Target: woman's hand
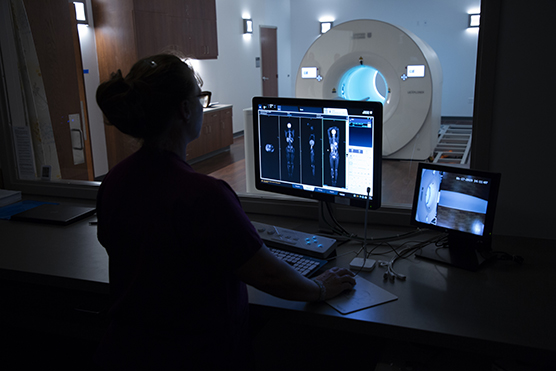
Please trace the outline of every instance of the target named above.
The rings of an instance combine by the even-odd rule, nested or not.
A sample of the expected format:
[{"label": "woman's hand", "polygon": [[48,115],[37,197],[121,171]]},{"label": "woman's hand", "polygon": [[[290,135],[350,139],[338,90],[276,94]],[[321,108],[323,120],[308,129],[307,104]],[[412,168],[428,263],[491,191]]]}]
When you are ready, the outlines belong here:
[{"label": "woman's hand", "polygon": [[324,286],[326,290],[323,301],[334,297],[338,295],[344,291],[353,289],[356,283],[355,278],[355,274],[348,269],[335,267],[330,269],[318,276],[313,280],[320,281]]}]

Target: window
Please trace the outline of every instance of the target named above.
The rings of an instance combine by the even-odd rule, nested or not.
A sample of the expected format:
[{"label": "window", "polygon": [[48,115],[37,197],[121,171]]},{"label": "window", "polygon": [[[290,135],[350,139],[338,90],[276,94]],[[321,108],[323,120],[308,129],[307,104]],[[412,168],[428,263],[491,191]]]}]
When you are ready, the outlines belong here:
[{"label": "window", "polygon": [[[91,118],[95,107],[87,101],[92,94],[82,86],[88,76],[81,63],[76,59],[73,33],[78,31],[72,27],[71,13],[65,1],[53,2],[48,7],[41,5],[28,12],[28,17],[39,23],[30,27],[40,29],[40,22],[55,16],[61,30],[55,40],[41,40],[46,45],[54,45],[57,53],[65,53],[66,57],[57,59],[55,64],[40,64],[44,94],[36,90],[31,80],[33,73],[31,58],[15,40],[21,43],[26,42],[12,31],[17,28],[11,16],[10,2],[17,11],[22,11],[23,0],[1,1],[0,23],[4,26],[0,41],[2,56],[1,66],[4,71],[5,80],[2,85],[2,98],[1,152],[2,170],[4,174],[5,185],[28,192],[56,195],[68,195],[68,189],[77,197],[94,197],[98,184],[95,180],[104,175],[104,170],[97,170],[103,160],[97,158],[95,153],[105,151],[102,147],[97,151],[94,142],[95,131],[91,129],[98,127],[103,128],[101,120]],[[401,182],[413,178],[411,171],[417,168],[416,164],[407,164],[406,168],[391,170],[391,182]],[[393,190],[391,204],[407,206],[411,201],[410,196]],[[41,37],[48,37],[35,31],[37,44],[35,62],[40,61],[44,53],[53,53],[53,50],[42,51],[40,44]],[[18,72],[18,62],[26,60],[27,81]],[[36,108],[41,108],[40,99],[45,96],[49,113]],[[385,172],[389,166],[394,167],[394,162],[384,164]],[[51,120],[35,119],[42,116]],[[414,187],[408,185],[411,194]],[[64,75],[63,83],[58,76]],[[60,89],[62,82],[67,88]],[[238,111],[244,107],[233,107]],[[51,178],[47,183],[43,178]]]}]

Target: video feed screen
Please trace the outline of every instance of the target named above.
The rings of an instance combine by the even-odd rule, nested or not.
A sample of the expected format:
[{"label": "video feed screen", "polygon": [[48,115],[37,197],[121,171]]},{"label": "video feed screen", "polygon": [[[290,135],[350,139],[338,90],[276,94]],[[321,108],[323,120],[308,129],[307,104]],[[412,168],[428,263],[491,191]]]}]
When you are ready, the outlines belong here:
[{"label": "video feed screen", "polygon": [[487,230],[490,234],[492,216],[488,214],[493,212],[497,194],[498,180],[498,174],[469,171],[465,169],[452,168],[448,167],[428,168],[424,165],[419,167],[416,189],[413,214],[416,222],[449,230],[473,234],[479,236],[483,236]]},{"label": "video feed screen", "polygon": [[376,106],[376,102],[368,103],[343,101],[298,100],[291,98],[274,98],[277,103],[261,102],[256,104],[254,117],[257,137],[255,152],[257,168],[256,173],[257,188],[281,193],[294,194],[302,197],[319,198],[316,194],[334,198],[334,202],[343,202],[339,199],[346,199],[345,204],[351,204],[350,199],[366,200],[368,188],[370,197],[375,200],[375,208],[379,204],[380,188],[381,174],[381,143],[382,105]]}]

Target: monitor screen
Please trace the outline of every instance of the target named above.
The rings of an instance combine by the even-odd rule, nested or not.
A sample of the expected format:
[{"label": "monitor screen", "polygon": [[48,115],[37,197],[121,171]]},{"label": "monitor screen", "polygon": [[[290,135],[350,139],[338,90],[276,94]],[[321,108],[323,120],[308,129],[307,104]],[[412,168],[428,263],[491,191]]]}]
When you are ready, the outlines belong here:
[{"label": "monitor screen", "polygon": [[472,236],[478,239],[491,236],[494,219],[494,215],[500,179],[500,174],[428,163],[419,163],[411,219],[413,224],[424,227]]},{"label": "monitor screen", "polygon": [[376,209],[380,207],[381,201],[382,129],[382,104],[378,102],[264,97],[254,97],[253,102],[253,112],[255,167],[255,183],[256,189],[341,204]]}]

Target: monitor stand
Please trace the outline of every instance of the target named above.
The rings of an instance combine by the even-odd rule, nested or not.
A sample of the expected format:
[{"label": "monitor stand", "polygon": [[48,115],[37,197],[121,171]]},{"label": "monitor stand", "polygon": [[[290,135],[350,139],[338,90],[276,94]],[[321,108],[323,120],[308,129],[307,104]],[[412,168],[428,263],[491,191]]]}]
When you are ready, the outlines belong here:
[{"label": "monitor stand", "polygon": [[477,271],[482,264],[489,260],[491,248],[491,238],[480,240],[468,238],[460,236],[448,234],[448,248],[437,246],[433,243],[426,246],[416,253],[417,257],[428,259],[472,271]]}]

